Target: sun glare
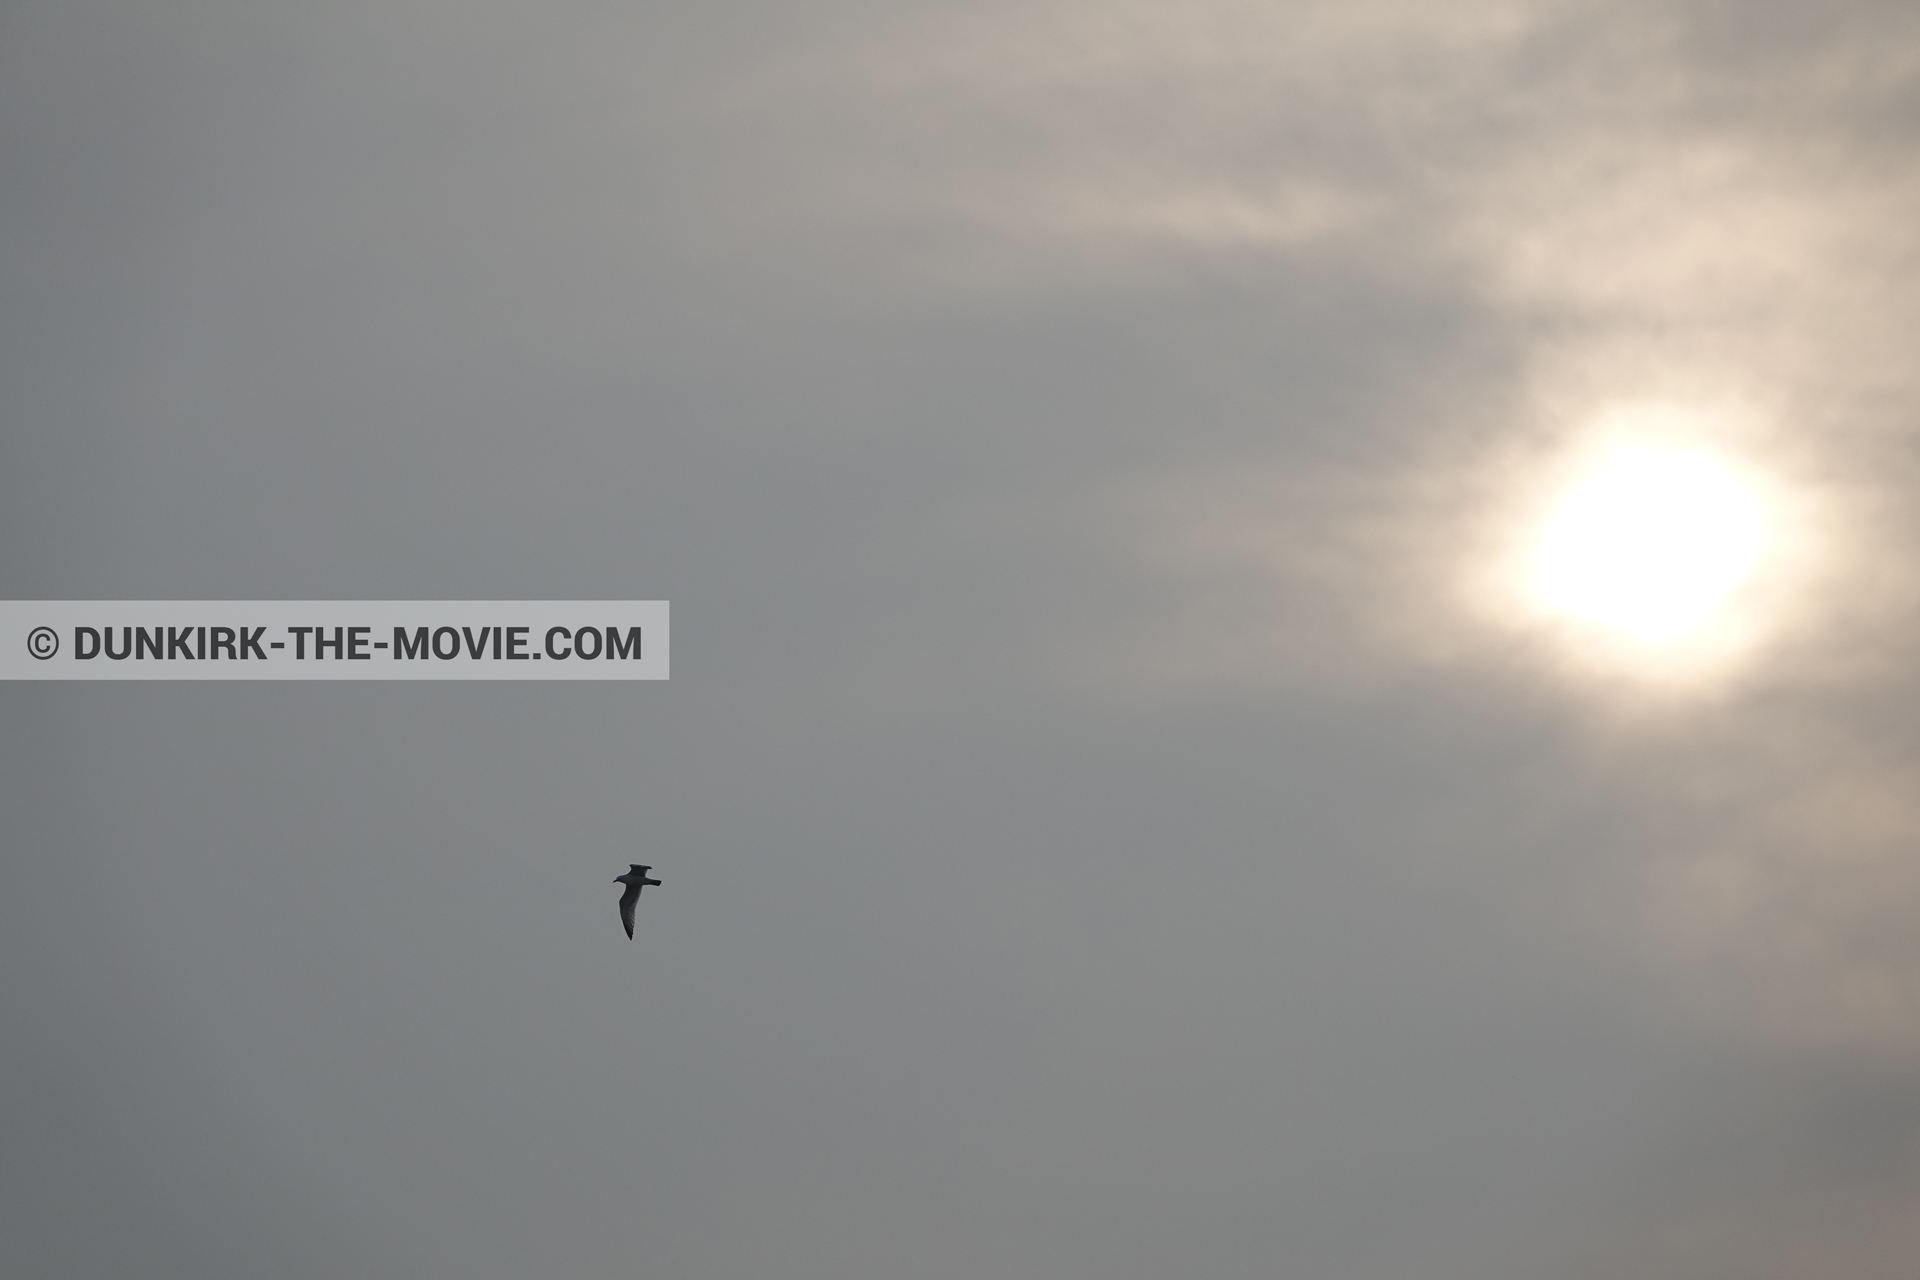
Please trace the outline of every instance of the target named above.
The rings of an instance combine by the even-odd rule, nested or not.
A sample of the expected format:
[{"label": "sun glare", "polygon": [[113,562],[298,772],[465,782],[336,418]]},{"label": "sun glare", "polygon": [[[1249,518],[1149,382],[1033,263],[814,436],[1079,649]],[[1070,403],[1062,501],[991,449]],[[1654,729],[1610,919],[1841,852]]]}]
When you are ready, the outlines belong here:
[{"label": "sun glare", "polygon": [[1762,505],[1754,485],[1732,466],[1708,453],[1677,446],[1618,446],[1580,475],[1552,509],[1536,544],[1531,567],[1532,593],[1553,613],[1653,646],[1665,646],[1693,635],[1713,620],[1758,567],[1766,531]]}]

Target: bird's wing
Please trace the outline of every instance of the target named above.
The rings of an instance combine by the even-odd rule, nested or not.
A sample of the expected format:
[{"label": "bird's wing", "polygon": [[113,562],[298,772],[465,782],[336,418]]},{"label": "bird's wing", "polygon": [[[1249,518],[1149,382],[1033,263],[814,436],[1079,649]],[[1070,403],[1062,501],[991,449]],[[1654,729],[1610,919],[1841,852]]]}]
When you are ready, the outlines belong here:
[{"label": "bird's wing", "polygon": [[634,930],[634,916],[635,906],[642,887],[637,883],[629,883],[619,902],[621,918],[627,935],[631,940]]}]

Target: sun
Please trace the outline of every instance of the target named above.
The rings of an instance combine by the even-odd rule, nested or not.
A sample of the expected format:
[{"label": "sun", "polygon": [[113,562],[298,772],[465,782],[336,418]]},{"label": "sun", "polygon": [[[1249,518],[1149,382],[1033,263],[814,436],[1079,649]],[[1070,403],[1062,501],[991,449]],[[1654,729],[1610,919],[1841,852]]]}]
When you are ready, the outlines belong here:
[{"label": "sun", "polygon": [[1706,450],[1668,444],[1618,444],[1588,464],[1552,506],[1533,547],[1529,578],[1533,598],[1555,616],[1652,647],[1668,647],[1699,633],[1720,617],[1761,565],[1769,528],[1759,486],[1740,467]]}]

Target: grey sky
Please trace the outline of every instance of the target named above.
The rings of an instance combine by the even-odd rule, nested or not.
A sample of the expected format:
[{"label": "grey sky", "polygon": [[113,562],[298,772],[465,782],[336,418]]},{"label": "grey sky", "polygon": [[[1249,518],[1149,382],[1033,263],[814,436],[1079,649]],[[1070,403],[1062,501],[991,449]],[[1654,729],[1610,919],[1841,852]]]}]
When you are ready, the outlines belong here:
[{"label": "grey sky", "polygon": [[[1228,1278],[1483,1280],[1907,1280],[1920,1239],[1920,980],[1912,420],[1920,139],[1920,19],[1899,4],[1115,2],[619,6],[80,2],[0,12],[0,595],[10,598],[669,598],[675,609],[673,680],[640,686],[16,686],[1,688],[9,891],[1,900],[0,1272],[35,1277]],[[1802,557],[1775,565],[1753,641],[1711,678],[1662,685],[1529,628],[1482,581],[1565,444],[1610,403],[1692,404],[1789,491]],[[637,859],[663,879],[622,937],[612,876]]]}]

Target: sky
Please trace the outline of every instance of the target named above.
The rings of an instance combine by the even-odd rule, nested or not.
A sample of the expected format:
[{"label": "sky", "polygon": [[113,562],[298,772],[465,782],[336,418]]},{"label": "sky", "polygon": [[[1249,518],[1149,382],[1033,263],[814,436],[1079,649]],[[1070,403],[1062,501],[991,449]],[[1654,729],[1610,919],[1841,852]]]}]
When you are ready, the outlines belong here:
[{"label": "sky", "polygon": [[[1920,1246],[1920,612],[1920,377],[1920,12],[1895,2],[868,0],[680,4],[22,0],[0,16],[0,599],[670,599],[673,679],[630,684],[12,684],[0,687],[7,893],[0,900],[0,1273],[24,1276],[1048,1280],[1907,1280]],[[1640,514],[1564,538],[1618,474],[1715,477],[1678,493],[1682,526],[1725,494],[1753,528],[1678,622],[1622,623],[1609,601],[1689,559]],[[1560,567],[1652,541],[1611,597]],[[626,939],[611,878],[635,860],[659,876]]]}]

